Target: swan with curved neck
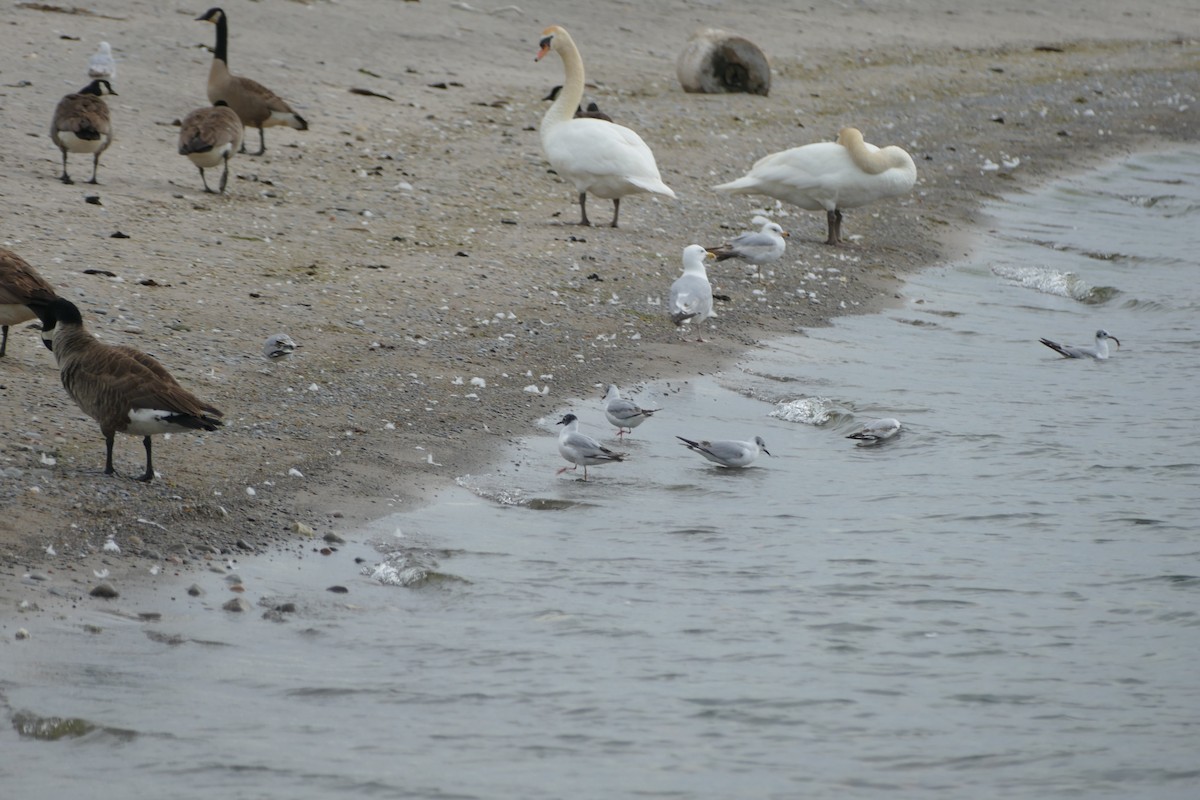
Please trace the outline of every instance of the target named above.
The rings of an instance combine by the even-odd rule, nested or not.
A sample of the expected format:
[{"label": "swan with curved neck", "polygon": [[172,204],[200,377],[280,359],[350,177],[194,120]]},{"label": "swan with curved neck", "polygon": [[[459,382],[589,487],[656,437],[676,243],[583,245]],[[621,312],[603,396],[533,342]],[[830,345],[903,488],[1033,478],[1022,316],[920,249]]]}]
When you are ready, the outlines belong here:
[{"label": "swan with curved neck", "polygon": [[579,50],[565,29],[559,26],[552,26],[543,31],[539,52],[534,60],[539,61],[551,51],[558,53],[564,65],[565,77],[562,90],[543,117],[540,134],[543,149],[555,172],[573,184],[579,196],[582,225],[590,225],[586,210],[587,194],[614,201],[614,213],[610,227],[618,227],[620,200],[626,195],[641,192],[657,193],[674,199],[675,193],[663,182],[651,150],[635,132],[623,126],[602,120],[574,117],[584,93],[584,69]]},{"label": "swan with curved neck", "polygon": [[864,141],[862,132],[847,126],[840,131],[836,142],[818,142],[768,155],[756,162],[748,173],[740,179],[714,187],[718,191],[740,194],[763,194],[808,210],[825,210],[827,215],[827,245],[841,244],[842,210],[863,206],[881,199],[905,195],[912,190],[916,180],[916,167],[910,155],[898,146],[878,147]]}]

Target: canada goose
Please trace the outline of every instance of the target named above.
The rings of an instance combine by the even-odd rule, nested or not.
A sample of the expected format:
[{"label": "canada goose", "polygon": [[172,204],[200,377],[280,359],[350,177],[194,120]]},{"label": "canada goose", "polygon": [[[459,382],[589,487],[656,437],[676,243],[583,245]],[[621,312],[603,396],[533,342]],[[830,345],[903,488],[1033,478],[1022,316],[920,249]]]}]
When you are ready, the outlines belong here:
[{"label": "canada goose", "polygon": [[92,179],[88,183],[97,184],[97,172],[100,155],[111,143],[112,135],[110,113],[102,95],[117,95],[107,80],[96,79],[76,93],[65,95],[57,105],[50,129],[51,138],[62,152],[63,172],[61,178],[63,183],[70,184],[74,183],[67,171],[67,152],[92,153],[94,158]]},{"label": "canada goose", "polygon": [[99,423],[106,442],[106,474],[114,474],[112,454],[115,432],[143,437],[146,454],[146,470],[137,480],[148,482],[154,478],[151,436],[169,432],[214,431],[223,424],[218,418],[222,412],[198,399],[182,387],[159,362],[149,355],[129,347],[108,345],[97,340],[85,329],[79,309],[68,300],[57,298],[47,303],[36,303],[34,309],[42,320],[45,333],[53,338],[51,346],[60,369],[60,377],[67,392],[83,411]]},{"label": "canada goose", "polygon": [[786,248],[785,238],[789,235],[778,224],[760,217],[755,219],[762,222],[761,231],[744,233],[719,246],[706,248],[708,252],[713,254],[718,262],[733,258],[738,258],[755,266],[761,279],[761,265],[776,261],[782,257]]},{"label": "canada goose", "polygon": [[1066,358],[1091,358],[1099,360],[1109,359],[1109,351],[1107,340],[1112,339],[1120,347],[1120,340],[1102,329],[1095,332],[1095,345],[1069,345],[1061,344],[1045,338],[1038,340],[1043,344],[1059,353]]},{"label": "canada goose", "polygon": [[710,441],[695,441],[676,436],[688,449],[698,453],[708,460],[721,466],[729,468],[741,468],[749,466],[757,457],[760,451],[770,456],[762,436],[756,436],[753,441],[726,440]]},{"label": "canada goose", "polygon": [[573,471],[581,464],[584,468],[583,480],[587,481],[587,466],[623,461],[626,455],[611,450],[601,445],[593,438],[578,431],[578,419],[574,414],[568,413],[557,424],[565,426],[558,439],[558,449],[561,456],[575,466],[562,468],[557,471],[557,475],[569,470]]},{"label": "canada goose", "polygon": [[[590,102],[585,110],[578,105],[574,113],[574,118],[590,118],[597,119],[609,122],[613,122],[612,118],[608,115],[600,110],[596,102]],[[556,84],[542,100],[552,102],[556,100],[563,87]]]},{"label": "canada goose", "polygon": [[[712,316],[713,300],[711,284],[707,276],[704,259],[715,257],[699,245],[692,244],[686,247],[683,252],[683,274],[675,280],[670,288],[669,301],[669,309],[672,321],[677,327],[694,319],[697,325]],[[698,334],[697,341],[704,341]]]},{"label": "canada goose", "polygon": [[[260,150],[253,155],[262,155],[265,151],[264,127],[285,125],[301,131],[308,129],[308,123],[283,100],[267,88],[253,80],[231,74],[228,67],[227,48],[227,15],[220,7],[213,7],[196,19],[215,24],[217,29],[216,40],[207,86],[207,95],[211,103],[223,101],[235,111],[245,126],[258,128],[260,136]],[[244,140],[238,152],[246,152]]]},{"label": "canada goose", "polygon": [[200,171],[205,192],[213,193],[207,183],[204,170],[220,165],[224,167],[219,186],[219,192],[224,194],[228,176],[228,161],[241,145],[243,137],[243,125],[237,114],[223,101],[218,101],[214,106],[197,109],[189,113],[182,122],[179,139],[179,153],[188,157]]},{"label": "canada goose", "polygon": [[617,227],[621,197],[632,193],[649,192],[675,198],[675,193],[662,181],[653,153],[637,133],[621,125],[596,119],[573,117],[584,92],[584,69],[579,50],[565,29],[552,26],[543,31],[540,48],[535,60],[540,61],[549,51],[557,52],[562,59],[565,73],[564,88],[544,115],[540,129],[541,143],[546,156],[557,174],[573,184],[578,194],[581,211],[581,225],[590,225],[586,212],[587,193],[614,201],[614,212],[611,227]]},{"label": "canada goose", "polygon": [[105,41],[99,42],[98,51],[89,58],[88,76],[92,78],[114,79],[116,75],[116,64],[112,54],[111,45]]},{"label": "canada goose", "polygon": [[828,232],[826,245],[841,244],[842,209],[859,207],[881,199],[907,194],[914,186],[917,174],[915,165],[910,155],[898,146],[880,147],[864,142],[860,130],[848,127],[840,131],[836,142],[817,142],[768,155],[756,162],[743,178],[713,187],[718,191],[740,194],[763,194],[808,210],[826,210]]},{"label": "canada goose", "polygon": [[660,409],[644,409],[628,399],[622,397],[617,385],[609,385],[607,390],[605,412],[606,417],[610,423],[617,427],[617,434],[619,438],[628,433],[632,434],[633,430]]},{"label": "canada goose", "polygon": [[56,293],[51,285],[45,280],[25,261],[11,250],[0,248],[0,325],[2,332],[0,339],[0,357],[5,356],[9,327],[34,319],[36,315],[29,303],[35,301],[49,302],[56,297]]}]

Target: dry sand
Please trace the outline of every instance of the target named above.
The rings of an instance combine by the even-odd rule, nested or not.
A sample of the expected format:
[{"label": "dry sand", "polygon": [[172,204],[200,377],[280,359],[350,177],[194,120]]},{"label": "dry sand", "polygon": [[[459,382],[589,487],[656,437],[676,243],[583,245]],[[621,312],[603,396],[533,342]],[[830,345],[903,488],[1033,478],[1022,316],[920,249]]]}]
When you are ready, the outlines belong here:
[{"label": "dry sand", "polygon": [[[103,476],[103,438],[62,391],[52,357],[29,325],[15,328],[0,368],[0,596],[11,599],[34,576],[68,594],[86,592],[101,557],[118,577],[161,557],[170,570],[295,539],[296,522],[326,534],[422,501],[498,456],[540,417],[580,397],[597,404],[597,383],[627,383],[717,370],[764,338],[822,324],[835,314],[879,308],[901,290],[899,275],[963,255],[983,202],[1139,148],[1196,142],[1200,7],[1188,2],[978,3],[930,0],[796,4],[792,0],[493,3],[369,1],[229,3],[231,69],[269,85],[309,119],[311,130],[269,129],[266,156],[236,158],[226,196],[204,195],[196,169],[176,152],[176,119],[204,104],[214,27],[193,21],[207,6],[133,0],[88,5],[8,3],[0,11],[1,243],[22,255],[81,309],[97,336],[152,352],[190,389],[227,412],[220,433],[156,440],[153,484]],[[912,197],[847,214],[848,247],[825,247],[823,215],[778,208],[776,216],[792,234],[787,257],[761,285],[735,266],[714,268],[721,320],[709,344],[682,343],[659,305],[687,243],[713,244],[745,228],[762,200],[716,195],[709,186],[738,176],[766,153],[832,137],[854,124],[874,143],[904,145],[917,161],[920,178]],[[580,228],[572,189],[547,171],[536,133],[547,89],[563,80],[558,58],[533,63],[540,32],[554,22],[569,28],[583,52],[593,100],[648,141],[680,203],[638,195],[623,203],[621,229]],[[100,40],[110,41],[119,64],[111,103],[117,139],[101,160],[99,187],[59,183],[59,154],[46,133],[57,99],[87,83],[86,62]],[[760,44],[775,72],[771,97],[686,95],[677,87],[673,60],[700,25],[736,30]],[[795,291],[809,268],[839,266],[845,281],[821,287],[819,305]],[[259,352],[264,339],[288,331],[303,347],[288,359],[268,363]],[[138,439],[117,437],[117,470],[136,475],[144,458]],[[120,558],[99,552],[110,534],[125,546]],[[89,157],[71,157],[73,176],[87,178]],[[593,220],[608,221],[611,204],[592,200]],[[560,465],[548,437],[546,469]]]}]

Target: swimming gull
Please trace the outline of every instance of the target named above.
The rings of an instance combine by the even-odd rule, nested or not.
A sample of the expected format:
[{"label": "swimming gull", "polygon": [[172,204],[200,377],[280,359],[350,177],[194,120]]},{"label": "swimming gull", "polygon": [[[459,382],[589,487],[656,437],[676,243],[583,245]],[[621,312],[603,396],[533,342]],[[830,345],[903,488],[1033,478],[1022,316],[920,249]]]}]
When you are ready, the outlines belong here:
[{"label": "swimming gull", "polygon": [[688,449],[698,453],[708,460],[721,466],[732,468],[748,467],[757,457],[760,451],[771,456],[762,437],[757,435],[753,441],[724,440],[712,441],[693,441],[680,436],[676,436]]}]

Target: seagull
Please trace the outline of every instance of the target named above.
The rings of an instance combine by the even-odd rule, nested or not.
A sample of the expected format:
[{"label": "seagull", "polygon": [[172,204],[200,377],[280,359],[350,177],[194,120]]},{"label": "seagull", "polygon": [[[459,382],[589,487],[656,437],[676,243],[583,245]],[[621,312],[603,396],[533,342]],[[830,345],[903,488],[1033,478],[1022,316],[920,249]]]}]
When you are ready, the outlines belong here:
[{"label": "seagull", "polygon": [[859,440],[858,446],[867,446],[879,444],[891,438],[901,431],[901,423],[894,418],[883,418],[866,423],[860,430],[847,436],[846,438]]},{"label": "seagull", "polygon": [[708,460],[723,467],[740,468],[749,466],[757,457],[760,451],[771,456],[762,437],[757,435],[753,441],[722,440],[714,441],[693,441],[680,436],[676,436],[688,449],[698,453]]},{"label": "seagull", "polygon": [[616,385],[608,385],[606,397],[605,414],[610,423],[618,428],[617,433],[619,438],[627,432],[631,434],[633,429],[637,427],[659,409],[643,409],[631,401],[621,397],[619,389]]},{"label": "seagull", "polygon": [[90,57],[88,67],[88,74],[90,78],[113,80],[116,75],[117,68],[112,53],[110,44],[105,41],[99,42],[98,51]]},{"label": "seagull", "polygon": [[754,265],[761,279],[761,265],[773,262],[781,258],[785,252],[786,244],[784,240],[788,235],[778,224],[758,216],[754,221],[763,223],[760,231],[743,233],[722,245],[706,248],[707,252],[713,255],[718,262],[733,258],[739,258],[748,263]]},{"label": "seagull", "polygon": [[1105,330],[1101,329],[1095,333],[1095,344],[1078,346],[1062,344],[1043,338],[1038,341],[1067,358],[1091,358],[1099,360],[1109,359],[1109,349],[1106,340],[1111,339],[1116,342],[1119,348],[1120,341]]},{"label": "seagull", "polygon": [[[683,274],[674,281],[670,289],[669,306],[672,322],[677,326],[694,319],[697,325],[713,315],[713,305],[712,288],[707,276],[704,262],[704,258],[716,258],[699,245],[691,244],[683,250]],[[705,341],[697,334],[697,341]]]},{"label": "seagull", "polygon": [[558,439],[558,450],[562,457],[576,466],[570,468],[564,467],[556,472],[557,475],[569,470],[573,471],[581,464],[584,468],[583,480],[587,481],[587,466],[625,460],[623,455],[604,447],[591,437],[578,431],[578,417],[568,412],[557,424],[565,426]]},{"label": "seagull", "polygon": [[290,354],[295,350],[297,346],[290,336],[285,333],[276,333],[269,337],[264,344],[262,353],[265,357],[272,360],[281,358]]}]

